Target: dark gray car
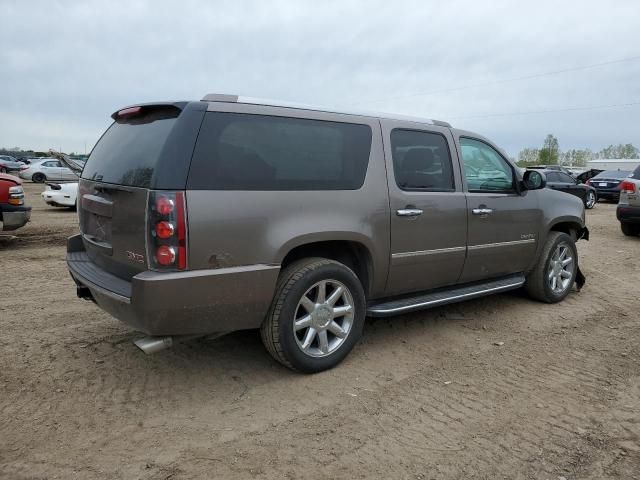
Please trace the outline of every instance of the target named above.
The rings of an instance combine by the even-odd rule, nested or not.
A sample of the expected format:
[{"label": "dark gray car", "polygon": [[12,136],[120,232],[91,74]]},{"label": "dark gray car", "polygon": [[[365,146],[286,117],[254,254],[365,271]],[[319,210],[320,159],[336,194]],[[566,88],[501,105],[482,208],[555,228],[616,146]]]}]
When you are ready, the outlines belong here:
[{"label": "dark gray car", "polygon": [[576,197],[545,189],[544,173],[529,170],[523,177],[494,144],[477,134],[452,128],[447,122],[288,105],[228,95],[207,95],[202,101],[137,105],[113,113],[114,122],[95,146],[83,171],[79,187],[80,234],[69,239],[67,261],[81,297],[91,299],[115,317],[153,337],[138,344],[148,352],[170,344],[173,339],[259,328],[268,351],[280,362],[299,371],[314,372],[334,366],[346,356],[361,336],[365,317],[392,315],[522,287],[538,300],[555,303],[566,297],[579,273],[575,240],[586,236],[583,203]]}]

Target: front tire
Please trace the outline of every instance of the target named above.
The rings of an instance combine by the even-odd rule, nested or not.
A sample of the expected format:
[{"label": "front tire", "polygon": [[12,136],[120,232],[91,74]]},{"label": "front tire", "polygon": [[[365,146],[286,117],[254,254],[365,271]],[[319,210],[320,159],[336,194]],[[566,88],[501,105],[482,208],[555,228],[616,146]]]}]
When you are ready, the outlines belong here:
[{"label": "front tire", "polygon": [[361,336],[366,314],[366,303],[364,291],[360,281],[352,270],[339,262],[322,258],[307,258],[294,263],[281,272],[272,304],[261,328],[262,341],[269,352],[277,361],[291,369],[305,373],[318,372],[332,368],[341,362],[353,348]]},{"label": "front tire", "polygon": [[631,223],[626,223],[620,222],[621,230],[625,236],[635,236],[640,235],[640,225],[630,224]]},{"label": "front tire", "polygon": [[525,285],[525,289],[531,298],[547,303],[556,303],[562,301],[569,293],[575,281],[578,269],[578,254],[573,238],[566,233],[554,231],[550,232],[537,264],[533,270],[528,276]]}]

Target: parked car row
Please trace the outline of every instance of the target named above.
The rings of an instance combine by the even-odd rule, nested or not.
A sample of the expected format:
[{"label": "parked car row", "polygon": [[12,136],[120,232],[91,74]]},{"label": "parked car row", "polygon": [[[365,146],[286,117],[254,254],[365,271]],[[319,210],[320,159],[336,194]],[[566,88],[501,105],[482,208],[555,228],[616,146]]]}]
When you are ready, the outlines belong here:
[{"label": "parked car row", "polygon": [[45,158],[32,162],[31,164],[22,166],[19,172],[19,176],[25,180],[30,180],[36,183],[43,183],[49,181],[54,181],[77,180],[77,175],[70,169],[61,163],[61,161],[55,158]]},{"label": "parked car row", "polygon": [[608,170],[600,173],[586,182],[586,184],[595,188],[599,199],[604,199],[618,201],[620,196],[621,187],[623,180],[633,172],[625,170]]},{"label": "parked car row", "polygon": [[24,163],[18,161],[13,157],[6,155],[0,155],[0,173],[7,173],[18,172],[24,165]]},{"label": "parked car row", "polygon": [[597,196],[596,189],[592,186],[583,184],[573,177],[563,171],[554,169],[549,169],[547,170],[540,170],[546,174],[547,187],[556,190],[562,191],[576,196],[581,199],[586,208],[590,209],[594,207],[597,201]]}]

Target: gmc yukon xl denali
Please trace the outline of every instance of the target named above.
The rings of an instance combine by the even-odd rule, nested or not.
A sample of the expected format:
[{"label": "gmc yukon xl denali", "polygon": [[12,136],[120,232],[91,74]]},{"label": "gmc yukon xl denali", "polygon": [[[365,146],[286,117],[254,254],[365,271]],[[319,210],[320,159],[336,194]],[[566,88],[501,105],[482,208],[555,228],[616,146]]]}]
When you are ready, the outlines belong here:
[{"label": "gmc yukon xl denali", "polygon": [[545,189],[544,173],[532,170],[521,174],[495,144],[477,134],[453,128],[446,122],[397,116],[338,111],[225,95],[207,95],[202,101],[144,104],[124,108],[111,115],[114,121],[95,146],[80,177],[78,206],[81,234],[69,238],[67,263],[80,297],[90,299],[118,319],[150,336],[137,344],[147,352],[169,345],[172,340],[259,328],[266,348],[281,364],[301,372],[314,372],[333,367],[349,353],[362,334],[366,316],[388,316],[523,287],[536,300],[551,303],[564,299],[579,275],[576,240],[587,237],[583,203],[572,195]]}]

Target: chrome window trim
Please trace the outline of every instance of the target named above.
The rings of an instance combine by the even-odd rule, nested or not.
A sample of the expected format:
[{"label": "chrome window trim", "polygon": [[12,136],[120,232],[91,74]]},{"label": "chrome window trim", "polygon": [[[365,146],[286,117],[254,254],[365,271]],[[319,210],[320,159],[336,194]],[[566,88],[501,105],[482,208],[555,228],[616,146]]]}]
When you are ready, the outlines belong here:
[{"label": "chrome window trim", "polygon": [[501,247],[535,243],[536,239],[533,238],[529,239],[483,244],[455,247],[428,250],[393,253],[391,257],[394,259],[442,254],[464,251],[467,249],[472,250],[476,250]]},{"label": "chrome window trim", "polygon": [[500,247],[526,244],[535,243],[536,239],[532,237],[531,239],[527,239],[511,241],[503,242],[491,243],[487,244],[469,245],[468,248],[470,250],[478,250],[483,249]]},{"label": "chrome window trim", "polygon": [[458,247],[454,247],[438,249],[417,251],[393,253],[392,256],[393,259],[411,257],[420,256],[424,256],[438,254],[457,252],[466,250],[466,246],[462,246]]}]

